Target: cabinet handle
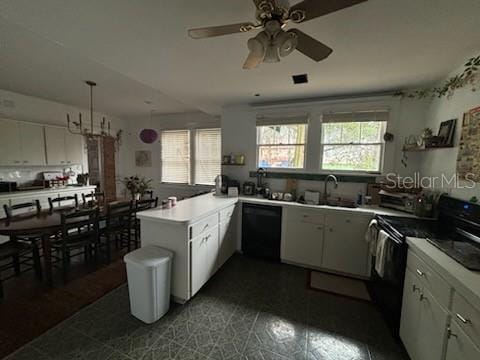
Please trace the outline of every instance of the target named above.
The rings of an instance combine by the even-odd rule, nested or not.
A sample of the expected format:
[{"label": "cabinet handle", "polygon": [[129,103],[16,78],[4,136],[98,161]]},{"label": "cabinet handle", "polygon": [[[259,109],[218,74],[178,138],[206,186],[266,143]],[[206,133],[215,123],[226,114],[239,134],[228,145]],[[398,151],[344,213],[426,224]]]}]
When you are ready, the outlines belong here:
[{"label": "cabinet handle", "polygon": [[420,276],[424,276],[424,274],[421,270],[417,269],[416,270],[417,274]]},{"label": "cabinet handle", "polygon": [[316,228],[318,229],[316,230],[322,230],[324,228],[320,226]]},{"label": "cabinet handle", "polygon": [[351,223],[351,220],[350,219],[346,219],[346,223]]},{"label": "cabinet handle", "polygon": [[208,222],[204,227],[202,231],[205,231],[209,226]]},{"label": "cabinet handle", "polygon": [[22,163],[21,162],[17,160],[13,162],[15,163],[16,164]]},{"label": "cabinet handle", "polygon": [[452,332],[451,328],[449,327],[448,326],[447,332],[447,336],[449,339],[453,337],[458,338],[458,336]]},{"label": "cabinet handle", "polygon": [[456,316],[462,323],[467,324],[472,322],[469,319],[465,318],[461,315],[457,313]]},{"label": "cabinet handle", "polygon": [[303,218],[308,218],[310,216],[306,215],[303,215]]},{"label": "cabinet handle", "polygon": [[429,299],[422,293],[421,295],[420,293],[420,301],[427,300]]},{"label": "cabinet handle", "polygon": [[30,162],[28,161],[25,160],[25,161],[22,162],[25,163],[25,164]]},{"label": "cabinet handle", "polygon": [[412,288],[412,292],[418,291],[421,289],[415,285],[413,285]]},{"label": "cabinet handle", "polygon": [[329,228],[329,232],[333,232],[333,228]]}]

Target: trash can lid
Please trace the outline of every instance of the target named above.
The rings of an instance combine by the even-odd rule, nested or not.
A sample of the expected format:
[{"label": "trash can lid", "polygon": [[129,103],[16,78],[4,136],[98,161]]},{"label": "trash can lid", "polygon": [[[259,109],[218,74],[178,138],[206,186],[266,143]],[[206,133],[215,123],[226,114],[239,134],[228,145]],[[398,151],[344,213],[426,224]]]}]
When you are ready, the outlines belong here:
[{"label": "trash can lid", "polygon": [[124,262],[140,265],[146,267],[154,267],[160,264],[170,260],[173,256],[172,252],[162,248],[155,246],[145,246],[129,253],[124,256]]}]

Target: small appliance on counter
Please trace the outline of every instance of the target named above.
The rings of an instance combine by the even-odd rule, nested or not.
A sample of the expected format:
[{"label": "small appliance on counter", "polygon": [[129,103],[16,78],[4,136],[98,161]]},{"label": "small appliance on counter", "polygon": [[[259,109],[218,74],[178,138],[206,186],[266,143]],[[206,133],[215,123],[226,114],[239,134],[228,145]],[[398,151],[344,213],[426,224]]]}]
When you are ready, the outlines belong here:
[{"label": "small appliance on counter", "polygon": [[4,181],[0,181],[0,191],[1,193],[17,191],[17,182]]},{"label": "small appliance on counter", "polygon": [[229,185],[229,180],[228,176],[220,174],[216,176],[215,181],[215,196],[223,196],[227,194]]},{"label": "small appliance on counter", "polygon": [[256,187],[255,183],[247,181],[243,185],[243,194],[248,196],[255,195],[255,191]]},{"label": "small appliance on counter", "polygon": [[416,194],[397,192],[389,192],[385,190],[382,190],[378,193],[380,197],[380,204],[378,204],[382,207],[389,208],[413,214],[415,211]]}]

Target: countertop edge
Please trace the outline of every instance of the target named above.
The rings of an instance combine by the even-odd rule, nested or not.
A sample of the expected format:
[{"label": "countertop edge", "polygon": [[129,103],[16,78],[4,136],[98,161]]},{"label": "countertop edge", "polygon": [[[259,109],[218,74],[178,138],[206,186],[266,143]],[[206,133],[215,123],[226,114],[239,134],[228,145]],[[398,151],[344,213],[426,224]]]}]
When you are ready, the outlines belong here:
[{"label": "countertop edge", "polygon": [[472,271],[466,268],[430,243],[425,239],[407,237],[407,243],[414,253],[417,255],[436,271],[463,296],[473,305],[480,310],[480,272]]}]

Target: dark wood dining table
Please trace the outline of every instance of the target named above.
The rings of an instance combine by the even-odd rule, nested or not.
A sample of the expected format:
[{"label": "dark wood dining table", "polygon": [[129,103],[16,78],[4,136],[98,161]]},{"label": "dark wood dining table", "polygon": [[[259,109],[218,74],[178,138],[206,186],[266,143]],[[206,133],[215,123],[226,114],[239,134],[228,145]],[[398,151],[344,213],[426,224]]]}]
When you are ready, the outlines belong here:
[{"label": "dark wood dining table", "polygon": [[[43,251],[45,276],[46,279],[49,284],[53,284],[52,271],[51,242],[52,236],[58,233],[61,229],[61,220],[62,214],[68,214],[80,210],[88,208],[88,206],[81,206],[77,208],[67,207],[62,207],[56,208],[52,211],[48,210],[43,210],[39,212],[30,212],[17,215],[9,219],[0,219],[0,235],[12,237],[37,237],[41,239]],[[105,220],[107,205],[102,203],[99,207],[100,211],[100,220]],[[120,199],[115,200],[117,203]]]}]

